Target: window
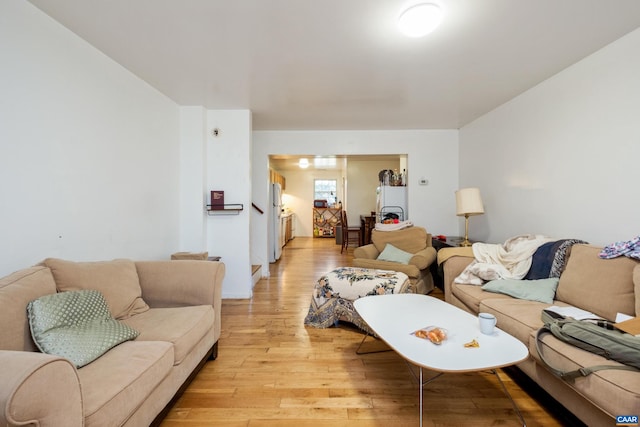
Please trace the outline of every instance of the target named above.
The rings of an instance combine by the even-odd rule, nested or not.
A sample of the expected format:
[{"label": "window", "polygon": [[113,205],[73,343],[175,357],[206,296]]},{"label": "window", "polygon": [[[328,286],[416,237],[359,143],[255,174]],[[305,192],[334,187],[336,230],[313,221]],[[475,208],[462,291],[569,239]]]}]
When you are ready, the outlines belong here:
[{"label": "window", "polygon": [[314,199],[323,199],[327,200],[328,205],[332,206],[336,204],[337,187],[337,180],[333,179],[315,179],[314,182]]}]

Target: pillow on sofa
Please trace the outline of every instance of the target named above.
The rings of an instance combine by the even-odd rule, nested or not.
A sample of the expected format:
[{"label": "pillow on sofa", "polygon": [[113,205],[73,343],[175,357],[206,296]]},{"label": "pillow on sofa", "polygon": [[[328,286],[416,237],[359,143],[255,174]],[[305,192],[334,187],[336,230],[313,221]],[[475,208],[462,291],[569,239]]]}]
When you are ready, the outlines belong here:
[{"label": "pillow on sofa", "polygon": [[385,248],[380,254],[377,259],[379,260],[399,263],[404,264],[408,264],[413,256],[413,254],[404,251],[390,244],[386,244]]},{"label": "pillow on sofa", "polygon": [[548,279],[529,280],[503,279],[490,281],[482,286],[483,290],[490,292],[506,294],[516,298],[552,304],[554,299],[559,280],[558,278],[546,278]]},{"label": "pillow on sofa", "polygon": [[123,342],[134,339],[139,335],[138,331],[112,318],[103,295],[95,290],[83,290],[57,293],[43,296],[28,303],[27,308],[28,318],[32,336],[37,347],[44,353],[51,354],[67,358],[79,368],[93,361],[113,347]]},{"label": "pillow on sofa", "polygon": [[56,283],[56,287],[59,292],[88,289],[94,289],[100,291],[106,300],[112,316],[117,319],[121,320],[146,311],[150,308],[142,298],[142,293],[135,263],[130,260],[122,259],[110,261],[90,262],[76,262],[49,258],[44,261],[44,265],[51,269]]}]

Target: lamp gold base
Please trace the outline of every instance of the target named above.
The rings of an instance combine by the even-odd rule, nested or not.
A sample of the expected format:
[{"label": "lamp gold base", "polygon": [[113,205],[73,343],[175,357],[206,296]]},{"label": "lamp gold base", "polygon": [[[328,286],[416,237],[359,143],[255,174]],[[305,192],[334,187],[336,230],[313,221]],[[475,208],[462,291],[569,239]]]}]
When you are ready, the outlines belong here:
[{"label": "lamp gold base", "polygon": [[468,234],[468,228],[469,218],[469,214],[465,214],[465,234],[464,239],[460,244],[461,247],[468,247],[472,245],[473,244],[469,241]]}]

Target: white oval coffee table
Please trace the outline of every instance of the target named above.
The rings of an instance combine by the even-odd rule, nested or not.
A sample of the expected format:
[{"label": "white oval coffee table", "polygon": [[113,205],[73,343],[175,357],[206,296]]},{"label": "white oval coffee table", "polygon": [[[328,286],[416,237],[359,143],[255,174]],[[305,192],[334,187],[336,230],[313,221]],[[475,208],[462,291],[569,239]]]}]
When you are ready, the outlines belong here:
[{"label": "white oval coffee table", "polygon": [[[477,317],[439,299],[419,294],[392,294],[365,297],[355,300],[354,306],[358,313],[374,332],[381,339],[409,363],[419,368],[420,425],[422,426],[423,398],[423,386],[445,373],[488,371],[495,373],[523,424],[526,425],[520,412],[495,369],[516,364],[528,358],[528,350],[524,344],[509,334],[496,327],[494,335],[485,335],[480,333]],[[447,338],[440,346],[412,335],[414,331],[429,326],[437,326],[447,330]],[[438,372],[436,376],[424,381],[423,376],[423,368]],[[465,347],[464,344],[476,339],[480,347]]]}]

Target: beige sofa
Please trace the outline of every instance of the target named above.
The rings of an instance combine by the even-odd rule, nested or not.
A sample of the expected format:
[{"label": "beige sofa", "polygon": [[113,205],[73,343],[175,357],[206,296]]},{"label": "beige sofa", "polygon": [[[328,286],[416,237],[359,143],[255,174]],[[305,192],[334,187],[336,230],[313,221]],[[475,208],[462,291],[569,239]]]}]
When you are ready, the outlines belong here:
[{"label": "beige sofa", "polygon": [[[577,417],[590,426],[615,426],[615,417],[619,415],[640,415],[640,372],[633,372],[617,370],[603,370],[571,382],[563,380],[551,373],[540,360],[535,343],[536,332],[542,326],[541,311],[552,304],[512,298],[506,295],[483,291],[480,286],[452,283],[455,279],[474,258],[454,256],[444,260],[445,298],[447,302],[473,313],[484,312],[493,313],[497,318],[497,326],[519,339],[529,347],[530,358],[517,366]],[[618,312],[640,316],[640,262],[624,257],[605,260],[598,257],[601,248],[580,244],[572,247],[559,281],[553,305],[578,307],[613,321]],[[543,339],[542,351],[557,368],[564,370],[572,370],[595,365],[616,363],[562,342],[548,333]],[[446,254],[447,249],[443,249],[438,255]]]},{"label": "beige sofa", "polygon": [[[426,294],[434,290],[434,282],[429,267],[436,261],[436,251],[432,244],[432,236],[422,227],[413,226],[402,230],[392,231],[383,231],[373,230],[371,236],[372,243],[355,249],[352,265],[356,267],[397,271],[407,274],[412,286],[411,292]],[[377,259],[388,243],[399,249],[414,255],[407,264]]]},{"label": "beige sofa", "polygon": [[[87,426],[145,426],[161,421],[161,415],[181,389],[207,360],[215,358],[220,329],[221,289],[225,269],[223,263],[203,261],[156,261],[136,262],[125,260],[89,263],[77,263],[49,258],[40,265],[22,270],[0,279],[0,406],[0,426],[32,425],[58,427]],[[39,352],[31,336],[26,307],[29,301],[62,290],[75,290],[96,289],[103,293],[112,316],[141,332],[136,339],[117,345],[96,360],[78,369],[68,359]]]}]

